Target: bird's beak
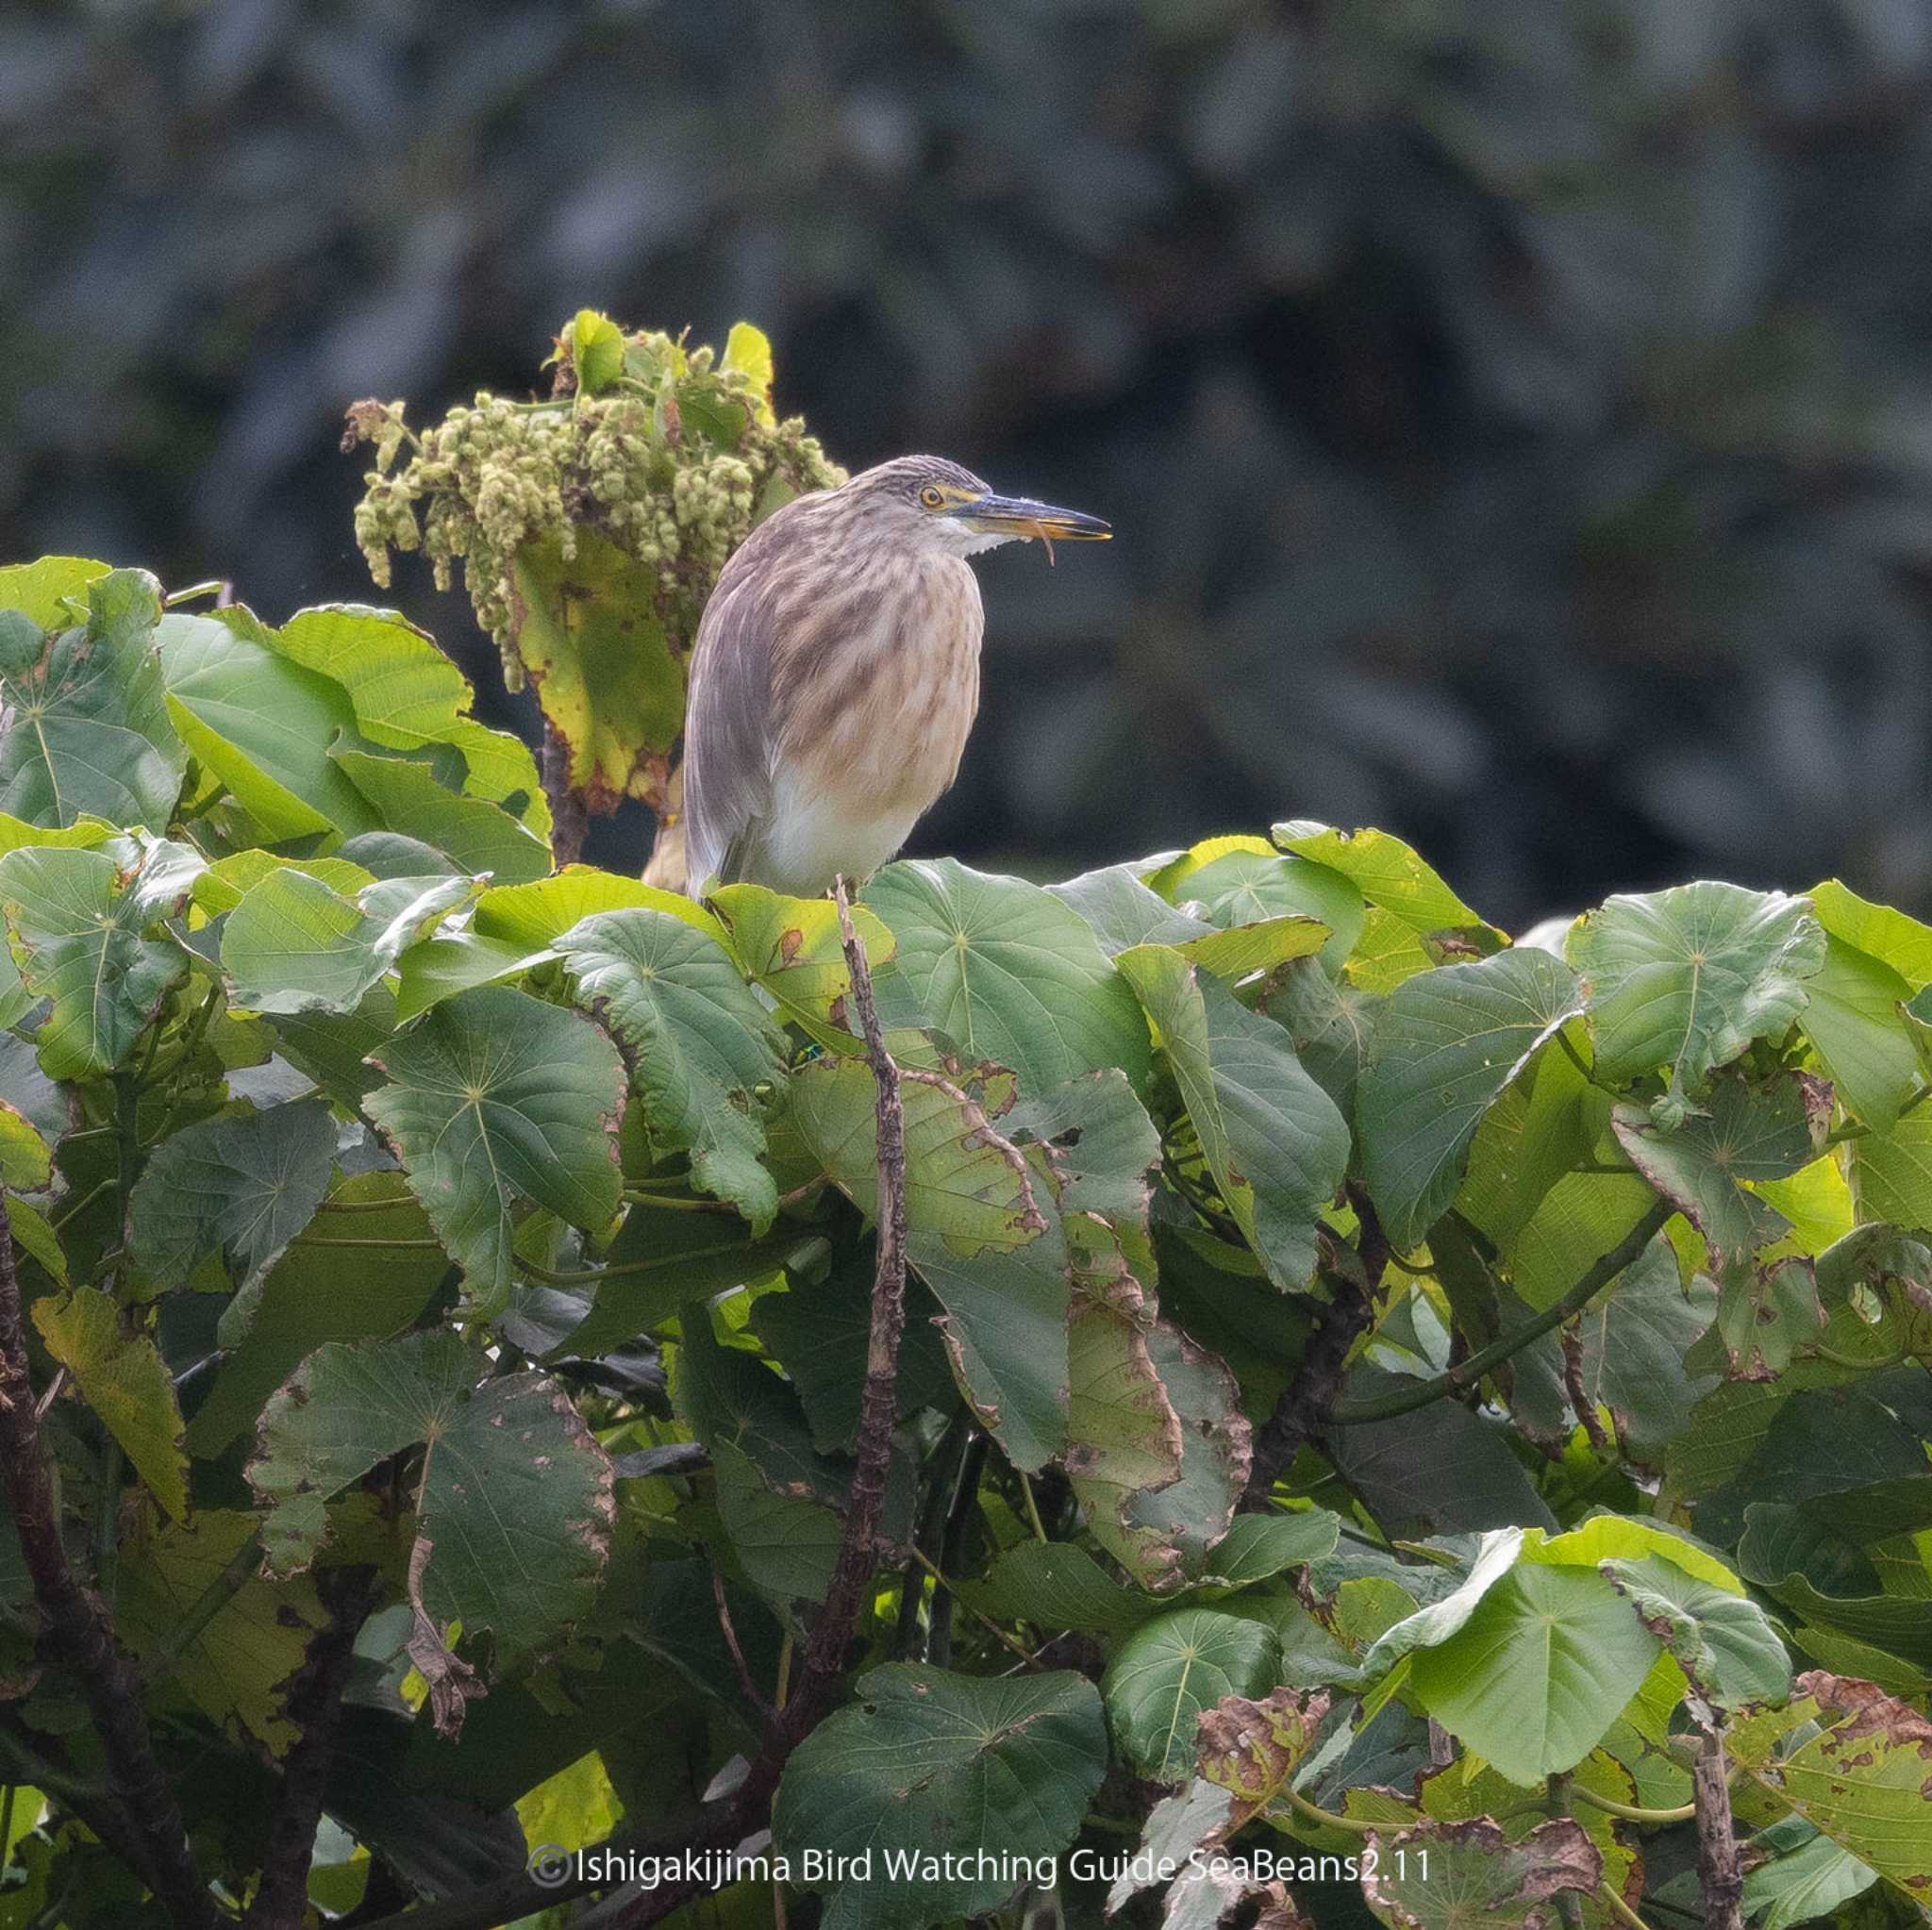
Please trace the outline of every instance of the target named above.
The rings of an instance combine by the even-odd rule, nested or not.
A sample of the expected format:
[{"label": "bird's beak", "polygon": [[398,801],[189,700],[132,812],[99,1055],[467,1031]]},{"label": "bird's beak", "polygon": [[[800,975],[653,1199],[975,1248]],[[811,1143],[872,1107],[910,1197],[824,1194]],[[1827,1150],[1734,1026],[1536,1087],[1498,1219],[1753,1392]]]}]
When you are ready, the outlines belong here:
[{"label": "bird's beak", "polygon": [[1055,541],[1107,541],[1112,536],[1110,525],[1100,518],[1029,499],[989,494],[958,504],[950,513],[979,533],[1044,541],[1051,561]]}]

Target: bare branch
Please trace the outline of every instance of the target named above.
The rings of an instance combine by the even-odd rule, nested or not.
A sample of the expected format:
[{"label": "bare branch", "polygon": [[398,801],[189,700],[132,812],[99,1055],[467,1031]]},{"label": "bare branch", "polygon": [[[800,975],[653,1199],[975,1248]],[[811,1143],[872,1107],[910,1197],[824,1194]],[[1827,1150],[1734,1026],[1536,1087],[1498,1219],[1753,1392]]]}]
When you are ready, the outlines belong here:
[{"label": "bare branch", "polygon": [[1743,1884],[1740,1848],[1735,1832],[1722,1731],[1714,1726],[1706,1730],[1692,1772],[1692,1791],[1698,1846],[1697,1866],[1707,1930],[1742,1930],[1741,1899]]},{"label": "bare branch", "polygon": [[65,1551],[29,1374],[20,1289],[14,1262],[10,1219],[4,1193],[0,1193],[0,1472],[39,1608],[46,1625],[44,1647],[83,1690],[114,1788],[143,1850],[142,1872],[179,1930],[208,1930],[220,1921],[209,1889],[195,1870],[178,1805],[155,1753],[138,1673],[116,1643],[107,1606],[72,1571]]}]

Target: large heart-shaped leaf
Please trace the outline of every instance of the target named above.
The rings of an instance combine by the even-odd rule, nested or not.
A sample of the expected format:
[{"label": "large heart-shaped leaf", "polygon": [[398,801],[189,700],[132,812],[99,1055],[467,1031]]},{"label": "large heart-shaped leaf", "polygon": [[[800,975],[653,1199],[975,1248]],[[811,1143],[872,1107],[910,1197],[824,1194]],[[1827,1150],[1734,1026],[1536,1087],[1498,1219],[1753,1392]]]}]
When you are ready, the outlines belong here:
[{"label": "large heart-shaped leaf", "polygon": [[121,569],[87,582],[88,615],[85,626],[60,627],[38,648],[10,648],[0,660],[0,700],[8,710],[0,741],[0,809],[36,824],[69,826],[84,814],[158,832],[167,825],[178,798],[188,754],[167,714],[161,667],[154,632],[161,615],[158,587],[145,572]]},{"label": "large heart-shaped leaf", "polygon": [[1658,1654],[1658,1644],[1607,1579],[1595,1572],[1565,1567],[1518,1563],[1484,1594],[1466,1622],[1444,1641],[1414,1652],[1409,1681],[1428,1714],[1511,1780],[1533,1788],[1549,1775],[1574,1768],[1594,1748],[1643,1682]]},{"label": "large heart-shaped leaf", "polygon": [[318,1349],[267,1405],[248,1478],[265,1510],[261,1532],[269,1566],[283,1574],[308,1567],[326,1541],[328,1499],[389,1456],[424,1443],[417,1522],[418,1541],[430,1544],[421,1586],[424,1605],[440,1622],[460,1621],[467,1633],[493,1632],[501,1657],[525,1652],[588,1612],[607,1557],[612,1508],[609,1461],[578,1419],[566,1392],[546,1375],[525,1372],[479,1380],[479,1358],[458,1336],[444,1331],[356,1345],[333,1343]]},{"label": "large heart-shaped leaf", "polygon": [[83,1078],[106,1072],[121,1062],[169,990],[187,974],[187,958],[178,946],[141,936],[146,926],[181,909],[194,877],[185,847],[164,843],[149,847],[140,870],[130,878],[105,851],[21,848],[0,857],[0,896],[25,954],[24,980],[33,991],[53,1003],[37,1039],[41,1062],[50,1078]]},{"label": "large heart-shaped leaf", "polygon": [[807,1882],[831,1890],[825,1930],[907,1930],[991,1912],[1020,1886],[1015,1859],[1054,1861],[1071,1841],[1107,1771],[1107,1747],[1100,1698],[1087,1679],[1068,1671],[987,1679],[900,1663],[873,1670],[857,1682],[854,1701],[817,1726],[788,1760],[773,1810],[774,1846],[800,1868],[807,1850],[822,1853],[834,1872],[851,1871],[863,1853],[872,1851],[870,1882],[841,1873]]},{"label": "large heart-shaped leaf", "polygon": [[1225,1698],[1260,1696],[1274,1684],[1280,1645],[1273,1629],[1261,1622],[1208,1608],[1176,1608],[1144,1624],[1124,1642],[1105,1674],[1103,1689],[1109,1721],[1124,1755],[1138,1772],[1160,1782],[1176,1783],[1192,1774],[1197,1757],[1196,1729],[1200,1716]]},{"label": "large heart-shaped leaf", "polygon": [[1606,1860],[1579,1823],[1566,1818],[1544,1822],[1512,1842],[1497,1823],[1486,1817],[1464,1822],[1431,1823],[1370,1838],[1373,1855],[1364,1858],[1362,1890],[1375,1917],[1393,1930],[1548,1930],[1562,1919],[1549,1900],[1568,1894],[1574,1908],[1599,1890]]},{"label": "large heart-shaped leaf", "polygon": [[897,971],[927,1018],[969,1059],[993,1062],[1014,1071],[1023,1092],[1041,1092],[1081,1073],[1118,1066],[1138,1085],[1146,1073],[1149,1051],[1145,1021],[1083,919],[1051,893],[1019,879],[974,872],[952,859],[903,861],[887,867],[866,887],[865,899],[897,942]]},{"label": "large heart-shaped leaf", "polygon": [[1781,1032],[1807,1006],[1807,985],[1824,964],[1825,937],[1806,901],[1705,880],[1646,895],[1615,895],[1571,929],[1567,955],[1583,980],[1600,1078],[1614,1084],[1663,1069],[1679,1091],[1699,1085],[1710,1071],[1734,1059],[1755,1039]]},{"label": "large heart-shaped leaf", "polygon": [[1527,948],[1419,974],[1397,988],[1378,1014],[1371,1056],[1358,1086],[1356,1109],[1367,1180],[1389,1237],[1400,1250],[1413,1248],[1455,1195],[1472,1140],[1485,1113],[1555,1030],[1580,1007],[1576,977],[1560,959]]},{"label": "large heart-shaped leaf", "polygon": [[532,1200],[575,1226],[599,1229],[615,1215],[622,1193],[614,1134],[625,1090],[622,1065],[610,1041],[587,1020],[508,988],[486,987],[446,1001],[384,1046],[379,1061],[390,1082],[368,1099],[369,1115],[392,1144],[437,1232],[463,1272],[476,1308],[487,1315],[502,1308],[512,1285],[511,1212],[519,1199]]},{"label": "large heart-shaped leaf", "polygon": [[704,1190],[739,1206],[758,1234],[767,1230],[776,1211],[776,1186],[761,1159],[766,1143],[758,1089],[781,1079],[787,1056],[784,1039],[722,944],[693,924],[663,910],[640,907],[593,914],[554,942],[575,978],[579,999],[605,1020],[625,1051],[636,1095],[657,1152],[691,1151],[692,1179]]},{"label": "large heart-shaped leaf", "polygon": [[1122,953],[1116,961],[1158,1028],[1159,1040],[1221,1194],[1278,1287],[1306,1287],[1315,1268],[1315,1223],[1345,1174],[1350,1150],[1349,1128],[1332,1101],[1300,1066],[1284,1028],[1243,1008],[1220,982],[1167,946],[1140,946]]},{"label": "large heart-shaped leaf", "polygon": [[227,1254],[239,1288],[245,1293],[312,1217],[330,1182],[337,1132],[326,1104],[308,1100],[208,1120],[188,1126],[158,1146],[132,1194],[130,1236],[145,1273],[168,1288],[182,1286],[202,1259],[217,1250]]}]

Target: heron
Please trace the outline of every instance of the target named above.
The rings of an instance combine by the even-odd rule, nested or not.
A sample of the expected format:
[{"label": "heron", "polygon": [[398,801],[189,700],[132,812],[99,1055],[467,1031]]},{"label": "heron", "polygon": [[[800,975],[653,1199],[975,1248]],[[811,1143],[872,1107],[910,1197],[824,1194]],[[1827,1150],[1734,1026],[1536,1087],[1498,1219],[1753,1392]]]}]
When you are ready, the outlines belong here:
[{"label": "heron", "polygon": [[713,884],[747,881],[801,898],[859,885],[900,849],[915,824],[953,783],[977,707],[983,607],[969,557],[1014,540],[1063,541],[1106,540],[1112,532],[1102,519],[1029,499],[1000,495],[958,463],[912,455],[883,462],[835,489],[799,496],[769,516],[729,558],[704,610],[691,664],[683,774],[687,890],[699,897]]}]

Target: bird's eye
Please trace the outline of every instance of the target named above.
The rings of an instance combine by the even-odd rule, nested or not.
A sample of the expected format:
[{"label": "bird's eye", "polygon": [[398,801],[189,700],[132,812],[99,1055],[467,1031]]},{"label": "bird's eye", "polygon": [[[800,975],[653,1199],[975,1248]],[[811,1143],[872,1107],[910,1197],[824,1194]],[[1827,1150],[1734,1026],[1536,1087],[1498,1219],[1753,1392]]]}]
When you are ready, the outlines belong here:
[{"label": "bird's eye", "polygon": [[927,485],[920,491],[920,500],[924,507],[930,510],[937,510],[942,506],[945,499],[942,491],[935,485]]}]

